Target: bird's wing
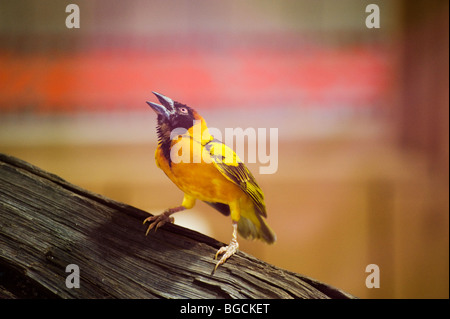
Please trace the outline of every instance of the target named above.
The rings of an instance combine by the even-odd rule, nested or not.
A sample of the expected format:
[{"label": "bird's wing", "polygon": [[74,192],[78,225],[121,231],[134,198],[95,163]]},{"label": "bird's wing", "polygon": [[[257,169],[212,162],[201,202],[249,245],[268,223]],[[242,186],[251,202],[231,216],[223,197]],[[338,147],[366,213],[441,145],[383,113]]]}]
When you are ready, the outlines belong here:
[{"label": "bird's wing", "polygon": [[264,196],[253,175],[239,158],[233,150],[218,140],[214,139],[205,144],[206,151],[208,151],[215,166],[220,172],[220,173],[230,181],[239,186],[252,200],[257,210],[261,215],[265,217],[267,216],[264,200]]}]

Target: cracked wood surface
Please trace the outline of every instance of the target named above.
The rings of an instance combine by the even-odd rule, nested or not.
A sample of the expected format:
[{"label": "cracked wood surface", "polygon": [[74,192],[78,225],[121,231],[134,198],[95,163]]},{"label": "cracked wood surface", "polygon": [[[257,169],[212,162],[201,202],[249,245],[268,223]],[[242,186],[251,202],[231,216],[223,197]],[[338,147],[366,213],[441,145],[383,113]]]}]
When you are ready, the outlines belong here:
[{"label": "cracked wood surface", "polygon": [[[213,257],[218,248],[225,244],[197,232],[175,225],[166,225],[145,237],[146,226],[141,223],[148,216],[146,212],[83,189],[17,158],[0,153],[0,298],[190,298],[355,298],[350,294],[302,275],[278,268],[239,251],[211,276],[215,263]],[[80,288],[67,288],[65,282],[68,275],[65,271],[68,264],[77,264],[80,270]]]}]

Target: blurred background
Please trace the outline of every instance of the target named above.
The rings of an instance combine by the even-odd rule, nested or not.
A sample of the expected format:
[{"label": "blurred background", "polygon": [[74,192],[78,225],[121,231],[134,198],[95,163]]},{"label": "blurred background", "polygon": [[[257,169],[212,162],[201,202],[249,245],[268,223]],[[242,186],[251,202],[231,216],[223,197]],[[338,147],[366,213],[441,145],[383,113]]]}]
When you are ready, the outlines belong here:
[{"label": "blurred background", "polygon": [[[362,298],[449,298],[449,14],[448,1],[364,1],[360,0],[270,1],[149,1],[145,0],[107,1],[20,0],[0,2],[0,152],[16,156],[82,187],[156,214],[181,202],[182,194],[154,164],[156,117],[144,101],[157,101],[150,91],[157,91],[195,108],[214,128],[279,128],[278,169],[275,174],[259,175],[260,163],[248,164],[265,193],[269,223],[278,235],[278,242],[272,246],[240,239],[241,249],[271,264],[318,279]],[[232,232],[231,221],[202,202],[193,209],[176,215],[175,222],[228,243]],[[377,264],[380,269],[380,289],[368,289],[365,284],[367,264]],[[66,28],[66,6],[73,2],[80,7],[80,29]],[[376,3],[380,9],[380,28],[366,28],[366,5]]]}]

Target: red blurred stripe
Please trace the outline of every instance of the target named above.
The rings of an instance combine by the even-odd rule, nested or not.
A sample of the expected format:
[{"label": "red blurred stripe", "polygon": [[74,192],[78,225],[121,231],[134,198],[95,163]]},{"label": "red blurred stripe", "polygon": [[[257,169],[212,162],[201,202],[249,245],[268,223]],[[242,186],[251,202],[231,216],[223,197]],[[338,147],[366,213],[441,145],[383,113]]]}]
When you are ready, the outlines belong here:
[{"label": "red blurred stripe", "polygon": [[326,48],[282,50],[253,48],[218,51],[169,52],[128,50],[89,50],[77,53],[21,55],[17,56],[5,51],[0,53],[0,111],[15,111],[25,108],[35,112],[62,112],[124,110],[138,110],[145,106],[144,101],[152,97],[150,92],[156,90],[193,105],[200,104],[204,107],[272,106],[277,105],[334,107],[342,105],[361,106],[374,104],[385,95],[391,80],[391,67],[386,50],[370,49],[363,47],[346,47],[342,48]]}]

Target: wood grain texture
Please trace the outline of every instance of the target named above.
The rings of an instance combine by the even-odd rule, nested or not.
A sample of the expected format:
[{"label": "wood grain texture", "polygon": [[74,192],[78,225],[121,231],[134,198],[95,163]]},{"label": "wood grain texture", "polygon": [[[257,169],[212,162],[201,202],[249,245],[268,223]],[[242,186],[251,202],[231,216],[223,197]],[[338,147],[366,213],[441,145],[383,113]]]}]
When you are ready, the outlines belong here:
[{"label": "wood grain texture", "polygon": [[[225,244],[197,232],[175,225],[166,225],[145,237],[146,226],[141,223],[149,214],[133,207],[85,190],[19,159],[0,153],[0,298],[205,298],[355,298],[349,294],[307,277],[272,266],[240,251],[211,275],[215,263],[213,257],[218,248]],[[65,270],[68,264],[77,264],[80,269],[80,288],[66,288],[65,281],[68,274]]]}]

